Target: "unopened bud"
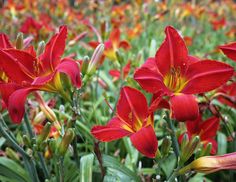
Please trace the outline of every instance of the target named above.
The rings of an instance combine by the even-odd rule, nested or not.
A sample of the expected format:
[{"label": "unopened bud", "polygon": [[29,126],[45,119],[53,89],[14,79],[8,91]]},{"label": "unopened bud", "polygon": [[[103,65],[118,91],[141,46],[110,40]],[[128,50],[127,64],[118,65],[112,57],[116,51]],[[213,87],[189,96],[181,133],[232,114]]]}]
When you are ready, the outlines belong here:
[{"label": "unopened bud", "polygon": [[192,155],[198,146],[200,142],[200,140],[199,136],[195,136],[186,146],[183,150],[181,155],[180,157],[180,161],[183,163],[187,161]]},{"label": "unopened bud", "polygon": [[15,161],[20,161],[20,159],[16,152],[10,148],[8,146],[5,151],[5,153],[7,156],[8,157],[14,160]]},{"label": "unopened bud", "polygon": [[181,151],[184,151],[189,141],[189,138],[187,133],[186,132],[183,136],[183,138],[181,142]]},{"label": "unopened bud", "polygon": [[52,152],[55,152],[56,150],[56,140],[53,138],[51,138],[48,143],[49,143],[48,148],[49,146],[49,150]]},{"label": "unopened bud", "polygon": [[71,128],[69,128],[66,132],[62,139],[61,143],[59,145],[58,151],[61,156],[65,155],[66,152],[68,148],[70,143],[71,143],[73,139],[75,134],[74,133],[73,129]]},{"label": "unopened bud", "polygon": [[89,63],[89,57],[87,56],[85,56],[83,60],[81,71],[83,75],[85,75],[87,71]]},{"label": "unopened bud", "polygon": [[209,155],[212,149],[212,143],[208,143],[205,148],[204,146],[200,155],[201,157],[204,156]]},{"label": "unopened bud", "polygon": [[119,50],[117,50],[115,51],[116,57],[117,59],[120,64],[121,66],[124,61],[123,58],[120,53]]},{"label": "unopened bud", "polygon": [[23,33],[19,32],[17,35],[16,42],[16,49],[22,49],[23,47]]},{"label": "unopened bud", "polygon": [[39,145],[38,146],[39,150],[41,151],[45,151],[46,146],[47,148],[47,143],[48,142],[44,141]]},{"label": "unopened bud", "polygon": [[103,53],[104,49],[104,44],[100,43],[96,48],[94,52],[90,61],[89,66],[88,64],[87,74],[91,75],[95,72],[99,61]]},{"label": "unopened bud", "polygon": [[45,43],[46,42],[42,41],[38,44],[37,53],[38,57],[40,55],[44,52],[45,47]]},{"label": "unopened bud", "polygon": [[33,123],[36,124],[43,123],[41,122],[45,121],[46,117],[44,113],[45,112],[39,111],[41,112],[37,113],[33,120]]},{"label": "unopened bud", "polygon": [[43,129],[41,133],[37,138],[37,144],[40,145],[44,140],[45,142],[45,140],[48,136],[50,132],[51,127],[51,123],[47,122],[45,126],[44,125]]},{"label": "unopened bud", "polygon": [[171,139],[169,137],[165,137],[167,138],[164,138],[161,146],[161,152],[163,156],[167,155],[168,154],[171,147]]},{"label": "unopened bud", "polygon": [[23,135],[23,142],[25,146],[30,147],[31,147],[31,142],[28,136],[27,135]]}]

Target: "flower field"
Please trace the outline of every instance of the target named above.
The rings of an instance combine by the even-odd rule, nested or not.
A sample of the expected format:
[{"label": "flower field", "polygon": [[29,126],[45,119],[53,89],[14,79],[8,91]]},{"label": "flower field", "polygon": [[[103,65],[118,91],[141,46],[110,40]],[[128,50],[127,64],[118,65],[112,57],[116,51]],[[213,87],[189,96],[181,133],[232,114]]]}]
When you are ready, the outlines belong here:
[{"label": "flower field", "polygon": [[176,0],[93,0],[89,1],[77,0],[40,0],[36,1],[24,0],[0,0],[0,7],[0,181],[5,182],[126,182],[165,182],[233,181],[236,177],[236,86],[236,2],[229,0],[224,1]]}]

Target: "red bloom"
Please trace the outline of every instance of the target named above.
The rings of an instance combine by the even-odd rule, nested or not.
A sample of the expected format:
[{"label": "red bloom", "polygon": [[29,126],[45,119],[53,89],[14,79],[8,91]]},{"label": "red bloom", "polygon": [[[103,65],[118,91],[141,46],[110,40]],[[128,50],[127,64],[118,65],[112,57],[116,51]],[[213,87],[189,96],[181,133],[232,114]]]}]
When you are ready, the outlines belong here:
[{"label": "red bloom", "polygon": [[79,68],[77,64],[73,59],[69,58],[65,58],[61,59],[61,57],[64,52],[67,33],[67,27],[63,25],[60,29],[59,33],[55,34],[51,39],[46,45],[45,50],[41,55],[37,57],[34,51],[30,49],[30,53],[22,50],[12,49],[14,48],[0,50],[0,68],[5,72],[7,76],[12,82],[8,83],[0,84],[0,91],[1,95],[5,102],[8,108],[11,117],[13,121],[18,123],[21,121],[24,114],[24,103],[26,98],[29,93],[36,90],[40,90],[52,92],[62,93],[63,89],[60,78],[60,73],[64,73],[68,75],[71,79],[72,83],[79,89],[81,85],[80,72]]},{"label": "red bloom", "polygon": [[[120,71],[115,69],[111,70],[110,69],[109,73],[114,79],[115,82],[117,80],[120,79],[121,75]],[[125,79],[129,73],[130,69],[131,62],[130,61],[123,67],[122,71],[123,77],[122,79]]]},{"label": "red bloom", "polygon": [[224,84],[223,86],[218,89],[218,93],[215,95],[220,95],[218,96],[218,100],[222,103],[227,105],[236,109],[236,82],[233,82],[229,84]]},{"label": "red bloom", "polygon": [[234,60],[232,61],[236,61],[236,42],[234,42],[232,43],[220,46],[219,47],[228,58]]},{"label": "red bloom", "polygon": [[196,94],[210,91],[222,85],[232,76],[234,69],[230,66],[224,63],[211,60],[198,61],[193,57],[188,55],[188,51],[183,40],[176,30],[173,27],[169,26],[165,29],[166,38],[157,52],[154,58],[147,59],[143,66],[136,71],[133,78],[140,84],[143,89],[154,94],[161,91],[170,98],[170,107],[172,110],[172,116],[176,118],[178,121],[193,120],[198,117],[198,105],[195,98],[192,94]]},{"label": "red bloom", "polygon": [[37,22],[36,20],[31,17],[27,17],[27,18],[23,24],[20,29],[21,32],[27,34],[31,34],[37,36],[38,36],[39,31],[42,27],[42,24]]},{"label": "red bloom", "polygon": [[[120,40],[120,30],[117,28],[111,32],[108,40],[104,42],[105,48],[104,52],[104,56],[105,56],[109,59],[113,61],[117,60],[116,51],[120,48],[124,48],[122,49],[127,50],[131,48],[130,44],[125,40]],[[98,46],[99,42],[89,42],[89,45],[94,48],[96,48]]]},{"label": "red bloom", "polygon": [[[200,138],[202,144],[206,147],[206,146],[208,143],[212,143],[212,147],[211,154],[216,154],[217,148],[217,143],[215,140],[216,133],[219,127],[219,118],[215,117],[214,116],[204,121],[203,122],[202,117],[200,114],[199,116],[196,120],[192,121],[188,121],[186,122],[187,132],[186,132],[190,140],[195,136],[198,135]],[[182,134],[179,139],[180,143],[181,142],[184,134]]]},{"label": "red bloom", "polygon": [[157,149],[157,144],[158,144],[153,126],[154,125],[153,120],[152,114],[150,114],[145,96],[139,91],[133,88],[129,87],[123,87],[121,91],[120,97],[117,106],[117,112],[115,117],[110,120],[106,126],[94,126],[91,131],[95,138],[103,142],[107,142],[119,139],[126,136],[130,137],[131,141],[137,150],[146,156],[154,159]]}]

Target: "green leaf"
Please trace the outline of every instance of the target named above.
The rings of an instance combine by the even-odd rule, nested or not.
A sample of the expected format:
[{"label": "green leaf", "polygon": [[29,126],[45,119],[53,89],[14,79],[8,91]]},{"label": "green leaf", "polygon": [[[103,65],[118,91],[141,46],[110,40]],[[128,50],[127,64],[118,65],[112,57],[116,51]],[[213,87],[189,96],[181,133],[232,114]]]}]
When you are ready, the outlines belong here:
[{"label": "green leaf", "polygon": [[217,135],[217,139],[218,147],[217,154],[220,155],[227,153],[227,139],[225,135],[226,134],[224,134],[220,132],[219,131]]},{"label": "green leaf", "polygon": [[6,178],[9,178],[10,181],[14,181],[15,180],[18,182],[30,182],[29,176],[28,175],[26,171],[18,164],[14,161],[10,159],[4,157],[0,157],[0,175]]},{"label": "green leaf", "polygon": [[160,163],[160,166],[164,172],[167,177],[169,177],[173,171],[176,165],[176,158],[175,154],[172,154],[168,156],[165,160]]},{"label": "green leaf", "polygon": [[89,154],[84,156],[83,156],[80,161],[80,182],[92,182],[92,176],[93,166],[94,156],[93,154]]},{"label": "green leaf", "polygon": [[107,167],[107,172],[113,175],[113,176],[117,176],[121,181],[133,181],[137,182],[141,181],[138,175],[123,165],[113,157],[107,155],[103,155],[103,163],[104,167]]},{"label": "green leaf", "polygon": [[5,143],[6,139],[2,137],[0,137],[0,147]]}]

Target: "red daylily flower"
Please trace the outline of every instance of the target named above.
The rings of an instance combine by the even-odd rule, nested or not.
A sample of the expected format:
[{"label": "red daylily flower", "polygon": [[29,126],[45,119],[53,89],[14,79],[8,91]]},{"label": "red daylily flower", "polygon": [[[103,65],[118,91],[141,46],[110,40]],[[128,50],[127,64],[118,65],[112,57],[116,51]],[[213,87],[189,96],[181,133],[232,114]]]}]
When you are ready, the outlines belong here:
[{"label": "red daylily flower", "polygon": [[[120,30],[117,28],[110,33],[110,36],[108,40],[104,42],[105,48],[104,52],[104,56],[113,61],[117,60],[116,51],[120,48],[124,48],[122,49],[127,50],[131,48],[130,44],[125,40],[120,41]],[[96,48],[98,46],[99,42],[90,42],[89,45],[94,48]],[[103,57],[102,59],[104,59]]]},{"label": "red daylily flower", "polygon": [[42,24],[37,22],[36,20],[31,17],[27,17],[27,18],[23,24],[22,25],[20,29],[21,32],[25,34],[31,34],[37,37],[39,33],[39,31],[42,27]]},{"label": "red daylily flower", "polygon": [[[114,81],[118,81],[116,80],[120,79],[121,75],[120,71],[115,69],[111,70],[110,69],[109,73],[114,79]],[[130,69],[131,62],[130,61],[123,67],[122,71],[123,77],[122,79],[125,79],[129,73]]]},{"label": "red daylily flower", "polygon": [[220,46],[219,47],[228,58],[234,61],[236,61],[236,42],[234,42],[232,43]]},{"label": "red daylily flower", "polygon": [[33,91],[40,90],[58,93],[63,93],[63,89],[60,78],[60,73],[65,73],[70,77],[72,82],[77,88],[81,87],[80,71],[78,65],[73,59],[69,58],[65,58],[61,59],[61,57],[64,52],[67,33],[67,27],[63,25],[60,29],[59,33],[55,34],[46,45],[45,50],[42,54],[37,57],[35,52],[31,49],[30,53],[22,50],[12,49],[14,48],[4,49],[0,50],[0,68],[4,71],[11,82],[2,84],[0,84],[0,92],[2,97],[8,108],[11,117],[13,121],[17,123],[21,122],[22,118],[24,114],[24,105],[26,98],[29,93]]},{"label": "red daylily flower", "polygon": [[183,40],[176,30],[173,27],[169,26],[165,29],[166,38],[157,52],[154,58],[147,59],[143,66],[136,71],[133,78],[139,83],[144,90],[154,94],[161,91],[167,96],[170,97],[170,107],[172,111],[172,116],[179,121],[192,120],[196,119],[198,116],[198,105],[195,98],[192,94],[196,94],[210,91],[222,85],[233,75],[234,70],[230,65],[212,60],[207,60],[199,61],[195,58],[188,55],[188,51]]},{"label": "red daylily flower", "polygon": [[139,91],[133,88],[129,87],[123,87],[121,91],[119,100],[117,106],[117,112],[115,117],[110,120],[106,126],[94,126],[91,131],[91,132],[95,138],[103,142],[108,142],[119,139],[126,136],[130,137],[132,143],[137,150],[147,157],[154,158],[156,154],[157,148],[157,144],[158,144],[153,126],[154,125],[153,120],[152,114],[150,114],[145,96]]},{"label": "red daylily flower", "polygon": [[[214,116],[204,121],[203,122],[202,117],[200,114],[199,116],[196,120],[192,121],[186,121],[186,125],[187,129],[186,133],[188,136],[189,140],[195,136],[198,135],[200,138],[201,142],[204,146],[205,148],[208,143],[212,143],[212,147],[211,152],[212,155],[216,154],[217,148],[217,143],[214,138],[219,127],[219,118],[215,117]],[[179,142],[181,143],[184,135],[183,133],[179,138]]]}]

